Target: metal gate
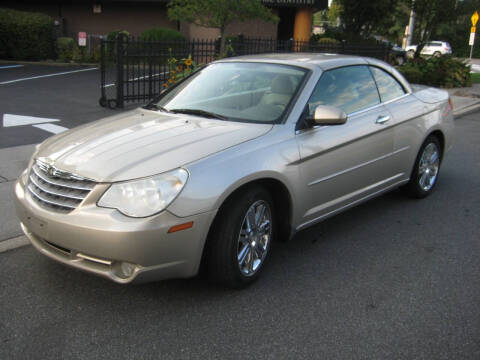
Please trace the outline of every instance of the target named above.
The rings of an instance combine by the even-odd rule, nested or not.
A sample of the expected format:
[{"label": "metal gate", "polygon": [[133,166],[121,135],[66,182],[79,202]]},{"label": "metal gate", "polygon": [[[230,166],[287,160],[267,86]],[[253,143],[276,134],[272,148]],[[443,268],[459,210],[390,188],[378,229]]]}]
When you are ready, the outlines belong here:
[{"label": "metal gate", "polygon": [[[101,97],[99,101],[101,106],[112,108],[124,108],[126,103],[144,103],[158,96],[168,82],[173,60],[179,61],[189,58],[197,64],[206,64],[219,58],[220,40],[200,40],[157,42],[143,41],[120,34],[115,40],[102,39],[101,46]],[[302,42],[302,41],[266,39],[249,39],[240,36],[227,41],[224,56],[235,56],[268,53],[309,52],[322,52],[367,56],[388,60],[389,48],[384,43],[372,44],[359,44],[342,42],[334,43]]]}]

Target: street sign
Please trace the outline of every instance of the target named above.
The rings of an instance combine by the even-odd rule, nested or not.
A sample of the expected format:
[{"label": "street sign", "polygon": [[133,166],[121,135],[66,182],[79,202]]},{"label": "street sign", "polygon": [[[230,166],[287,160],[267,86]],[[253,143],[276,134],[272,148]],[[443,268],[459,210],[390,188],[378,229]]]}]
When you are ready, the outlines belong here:
[{"label": "street sign", "polygon": [[86,46],[87,35],[86,32],[79,32],[78,35],[78,45],[81,46]]},{"label": "street sign", "polygon": [[472,33],[476,33],[476,28],[477,27],[473,26],[472,25],[470,33],[471,32]]},{"label": "street sign", "polygon": [[473,31],[471,34],[470,32],[469,45],[472,46],[474,45],[475,36],[475,34]]},{"label": "street sign", "polygon": [[477,11],[475,11],[471,18],[472,25],[475,27],[478,20],[479,19],[479,15]]}]

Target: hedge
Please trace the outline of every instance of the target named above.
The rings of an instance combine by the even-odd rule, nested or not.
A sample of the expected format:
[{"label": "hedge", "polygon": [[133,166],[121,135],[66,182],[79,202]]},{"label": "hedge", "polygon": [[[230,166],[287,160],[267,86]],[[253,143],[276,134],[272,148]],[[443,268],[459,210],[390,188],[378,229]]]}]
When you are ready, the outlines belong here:
[{"label": "hedge", "polygon": [[431,86],[451,88],[452,87],[462,87],[471,86],[470,65],[464,61],[452,57],[448,55],[444,55],[440,57],[420,58],[411,60],[398,67],[398,69],[410,83],[422,84]]},{"label": "hedge", "polygon": [[20,11],[10,9],[0,8],[0,58],[4,59],[27,60],[34,60],[55,59],[55,48],[54,19],[44,14]]}]

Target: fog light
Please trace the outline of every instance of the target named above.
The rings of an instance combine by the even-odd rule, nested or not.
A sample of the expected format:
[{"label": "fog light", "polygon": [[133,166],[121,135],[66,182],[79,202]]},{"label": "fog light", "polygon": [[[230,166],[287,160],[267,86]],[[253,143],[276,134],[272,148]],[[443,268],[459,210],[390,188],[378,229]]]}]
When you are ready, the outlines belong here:
[{"label": "fog light", "polygon": [[135,269],[135,265],[126,262],[122,262],[120,267],[122,275],[126,278],[130,277],[133,273]]}]

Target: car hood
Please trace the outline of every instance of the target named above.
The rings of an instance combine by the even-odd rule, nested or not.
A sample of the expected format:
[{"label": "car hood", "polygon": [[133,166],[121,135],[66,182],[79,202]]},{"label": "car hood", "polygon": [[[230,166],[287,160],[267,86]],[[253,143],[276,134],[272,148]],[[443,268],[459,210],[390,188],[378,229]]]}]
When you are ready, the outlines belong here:
[{"label": "car hood", "polygon": [[57,135],[43,142],[35,157],[59,169],[100,182],[109,182],[126,180],[158,174],[184,165],[267,133],[274,125],[235,122],[207,119],[188,115],[163,113],[141,109],[131,111],[81,126]]}]

